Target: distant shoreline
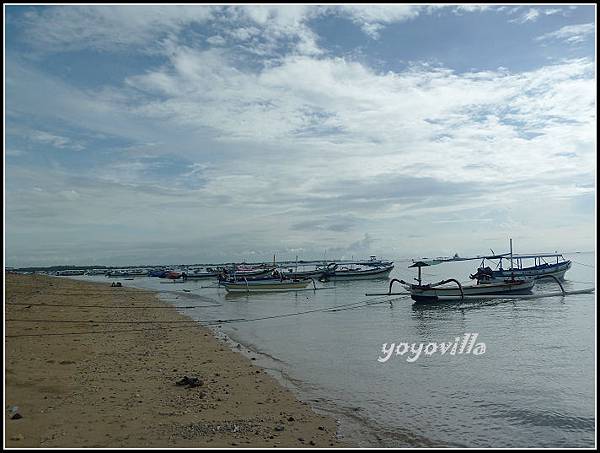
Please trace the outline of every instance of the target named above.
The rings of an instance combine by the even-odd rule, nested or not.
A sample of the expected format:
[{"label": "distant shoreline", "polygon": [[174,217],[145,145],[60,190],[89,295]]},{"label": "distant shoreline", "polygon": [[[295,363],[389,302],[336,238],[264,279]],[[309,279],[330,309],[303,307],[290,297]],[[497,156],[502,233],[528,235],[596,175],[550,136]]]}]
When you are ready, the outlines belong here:
[{"label": "distant shoreline", "polygon": [[[233,261],[221,263],[183,263],[175,264],[171,263],[165,264],[129,264],[99,265],[85,264],[87,265],[60,264],[45,266],[7,266],[5,271],[28,272],[42,272],[66,269],[115,269],[140,268],[142,269],[149,268],[185,266],[194,267],[216,267],[236,264],[259,265],[272,263],[272,261],[267,260],[265,261],[250,262],[242,261]],[[342,258],[330,259],[298,260],[298,264],[301,265],[308,263],[350,261]],[[398,262],[409,262],[427,254],[418,254],[408,257],[397,257],[389,258],[389,261]],[[576,251],[558,252],[565,255],[594,254],[596,250],[588,250],[584,251]],[[277,264],[289,266],[296,263],[294,261],[282,260],[284,261],[277,261]],[[473,255],[468,259],[475,259],[483,257],[485,255]],[[458,262],[466,258],[459,257]]]},{"label": "distant shoreline", "polygon": [[[154,293],[130,288],[113,288],[107,283],[93,283],[42,276],[24,276],[6,273],[6,301],[5,361],[6,405],[21,415],[17,420],[5,416],[6,447],[341,447],[346,445],[337,439],[335,419],[317,414],[246,357],[231,350],[212,335],[210,331],[159,300]],[[185,376],[198,377],[200,386],[188,388],[175,384]]]}]

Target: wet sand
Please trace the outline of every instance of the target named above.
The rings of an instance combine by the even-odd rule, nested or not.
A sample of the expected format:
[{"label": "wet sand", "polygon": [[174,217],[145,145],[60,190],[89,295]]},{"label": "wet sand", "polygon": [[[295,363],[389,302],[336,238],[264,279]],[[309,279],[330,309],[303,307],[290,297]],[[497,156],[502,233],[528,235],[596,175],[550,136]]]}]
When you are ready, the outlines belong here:
[{"label": "wet sand", "polygon": [[[246,357],[232,351],[204,328],[161,301],[152,292],[52,277],[5,274],[5,430],[5,446],[12,447],[345,447],[344,443],[336,438],[336,423],[333,418],[319,415]],[[201,385],[194,387],[175,385],[184,376],[197,377]],[[15,407],[22,418],[10,419]],[[97,305],[84,308],[75,305]]]}]

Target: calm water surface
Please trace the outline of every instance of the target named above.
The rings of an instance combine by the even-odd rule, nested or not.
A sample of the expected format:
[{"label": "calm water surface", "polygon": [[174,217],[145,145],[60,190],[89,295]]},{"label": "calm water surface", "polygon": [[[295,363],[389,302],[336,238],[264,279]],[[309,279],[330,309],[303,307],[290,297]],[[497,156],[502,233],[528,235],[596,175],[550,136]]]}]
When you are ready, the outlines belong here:
[{"label": "calm water surface", "polygon": [[[569,447],[594,447],[595,425],[595,294],[525,300],[443,304],[429,307],[415,306],[407,297],[390,301],[391,297],[365,297],[366,292],[387,292],[387,280],[328,283],[329,290],[229,296],[224,289],[202,288],[213,284],[209,280],[164,285],[157,278],[138,278],[129,281],[120,280],[124,285],[159,290],[165,299],[176,305],[205,305],[182,312],[200,321],[261,318],[368,301],[372,304],[352,309],[309,313],[296,316],[220,324],[218,330],[233,340],[261,353],[259,362],[318,409],[333,413],[341,420],[340,432],[353,443],[363,446]],[[379,362],[382,344],[452,342],[466,333],[478,333],[477,342],[486,344],[485,354],[422,355],[412,363],[406,356],[393,356],[386,362]],[[566,257],[577,262],[566,274],[565,289],[581,289],[595,285],[594,253],[582,253]],[[462,281],[477,268],[477,261],[444,264],[424,269],[424,280],[432,281],[455,276]],[[416,275],[406,261],[397,261],[391,277],[410,279]],[[536,291],[557,291],[556,283],[549,282],[536,285]],[[87,280],[107,281],[106,277],[80,277]]]}]

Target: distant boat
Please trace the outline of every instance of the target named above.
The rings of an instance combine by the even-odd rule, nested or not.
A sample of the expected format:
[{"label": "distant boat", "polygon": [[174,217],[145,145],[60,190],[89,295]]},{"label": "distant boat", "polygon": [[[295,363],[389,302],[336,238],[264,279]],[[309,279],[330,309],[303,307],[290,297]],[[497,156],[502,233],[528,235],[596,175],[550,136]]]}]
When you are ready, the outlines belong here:
[{"label": "distant boat", "polygon": [[394,267],[394,265],[369,267],[368,269],[360,268],[355,269],[344,267],[339,267],[337,263],[332,263],[332,265],[328,266],[321,279],[337,281],[344,280],[358,280],[367,279],[388,278],[391,271]]},{"label": "distant boat", "polygon": [[183,280],[197,280],[209,278],[214,278],[219,276],[223,271],[219,269],[207,268],[205,271],[195,270],[189,273],[187,272],[182,273]]},{"label": "distant boat", "polygon": [[143,276],[148,276],[148,269],[114,269],[109,271],[104,274],[108,277],[122,277]]},{"label": "distant boat", "polygon": [[425,258],[425,257],[415,261],[413,258],[413,263],[420,262],[425,263],[430,266],[440,264],[445,261],[442,259],[435,259]]},{"label": "distant boat", "polygon": [[174,271],[167,271],[167,272],[164,278],[175,280],[181,278],[183,274],[182,272]]},{"label": "distant boat", "polygon": [[283,275],[289,278],[308,278],[310,277],[319,279],[325,272],[324,268],[319,268],[312,270],[295,270],[292,268],[290,268],[286,271],[281,271]]},{"label": "distant boat", "polygon": [[250,276],[255,276],[266,275],[271,273],[275,270],[275,266],[269,267],[255,267],[240,265],[235,267],[232,271],[227,271],[231,274],[235,275],[239,277]]},{"label": "distant boat", "polygon": [[149,271],[148,274],[149,277],[154,277],[165,278],[168,271],[163,269],[155,269]]},{"label": "distant boat", "polygon": [[105,275],[108,271],[108,269],[90,269],[85,272],[86,275]]},{"label": "distant boat", "polygon": [[87,272],[84,270],[61,270],[63,271],[58,271],[54,274],[57,276],[76,276],[83,275]]},{"label": "distant boat", "polygon": [[221,284],[229,292],[275,292],[297,290],[305,289],[311,282],[311,280],[291,280],[263,279],[265,280],[239,281],[222,282]]}]

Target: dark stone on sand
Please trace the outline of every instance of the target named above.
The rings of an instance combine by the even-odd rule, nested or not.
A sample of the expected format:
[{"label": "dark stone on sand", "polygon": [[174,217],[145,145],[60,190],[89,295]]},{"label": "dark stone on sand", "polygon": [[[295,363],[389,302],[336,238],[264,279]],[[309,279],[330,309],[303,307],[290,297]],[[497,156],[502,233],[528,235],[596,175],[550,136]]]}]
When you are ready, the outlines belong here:
[{"label": "dark stone on sand", "polygon": [[191,388],[198,387],[204,385],[203,381],[196,377],[192,377],[184,376],[182,379],[176,382],[176,385],[181,386],[188,386],[185,388]]},{"label": "dark stone on sand", "polygon": [[11,420],[21,419],[23,417],[22,416],[19,412],[19,408],[16,406],[11,406],[8,410],[8,414]]}]

